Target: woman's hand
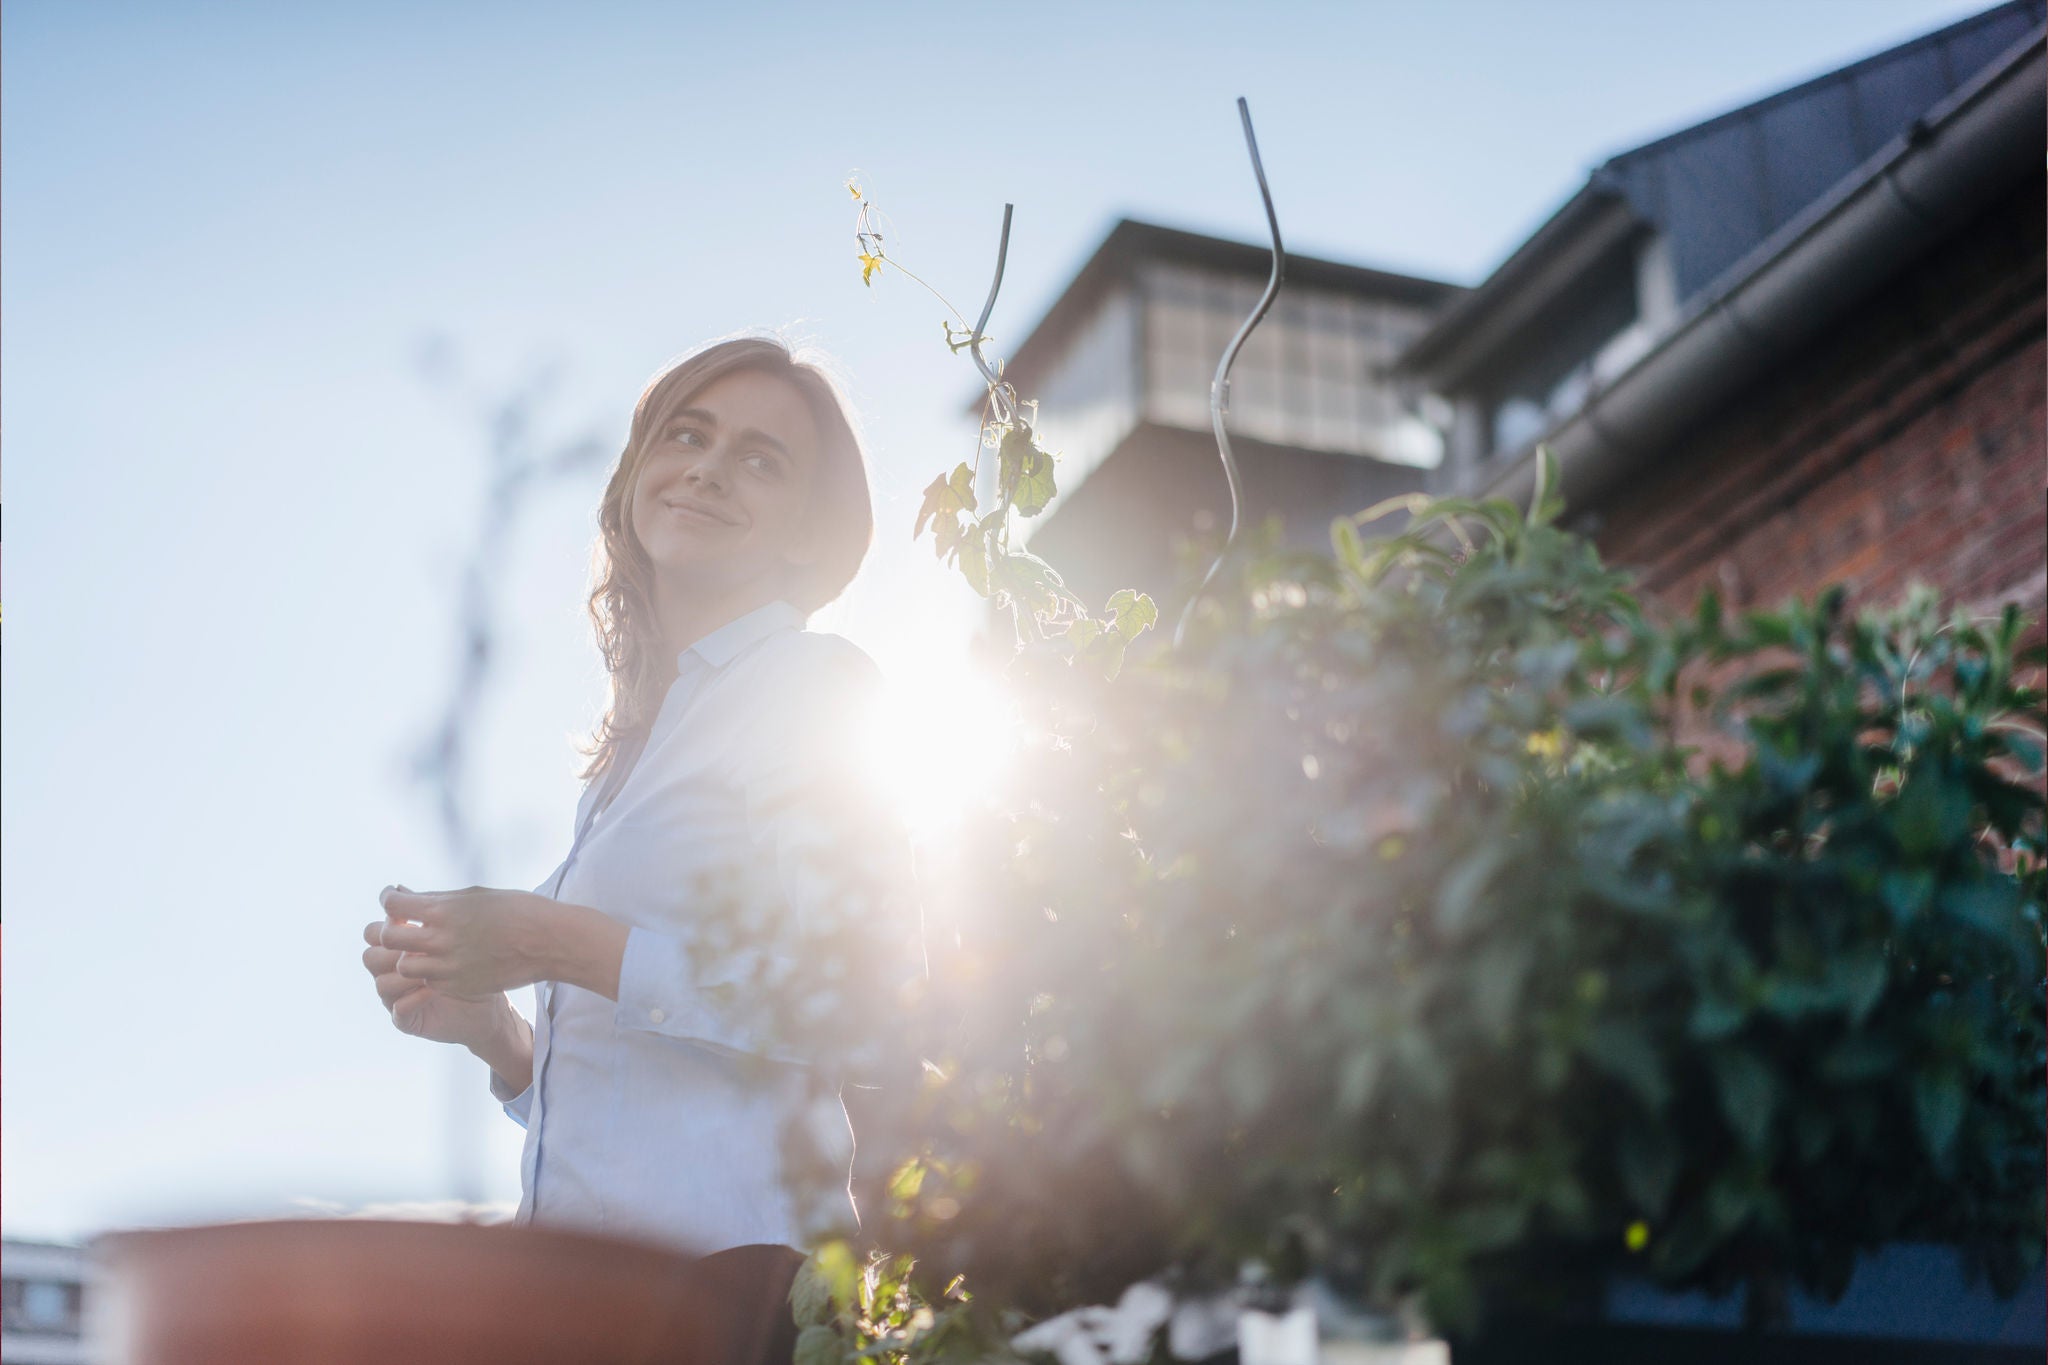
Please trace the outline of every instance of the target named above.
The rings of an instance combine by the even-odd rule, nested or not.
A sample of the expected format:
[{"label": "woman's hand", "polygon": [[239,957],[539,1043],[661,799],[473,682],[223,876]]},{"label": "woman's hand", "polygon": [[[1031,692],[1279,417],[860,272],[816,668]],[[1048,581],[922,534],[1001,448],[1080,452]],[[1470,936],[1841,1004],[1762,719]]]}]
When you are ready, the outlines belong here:
[{"label": "woman's hand", "polygon": [[501,994],[480,998],[459,997],[397,972],[400,950],[371,946],[364,950],[363,963],[372,976],[379,997],[399,1031],[434,1041],[467,1047],[473,1051],[489,1044],[507,1021],[503,1017],[510,1005]]},{"label": "woman's hand", "polygon": [[419,893],[392,886],[380,895],[387,917],[365,927],[366,942],[401,953],[393,971],[402,978],[430,983],[446,994],[481,997],[544,980],[568,982],[616,999],[619,967],[628,931],[626,926],[591,908],[564,904],[531,892],[474,887],[449,892]]}]

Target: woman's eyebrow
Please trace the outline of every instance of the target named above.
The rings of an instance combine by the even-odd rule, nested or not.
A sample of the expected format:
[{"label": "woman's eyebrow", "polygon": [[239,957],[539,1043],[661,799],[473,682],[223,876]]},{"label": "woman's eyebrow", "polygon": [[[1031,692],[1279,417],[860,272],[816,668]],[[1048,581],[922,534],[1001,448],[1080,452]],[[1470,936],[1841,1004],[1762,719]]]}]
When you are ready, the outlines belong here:
[{"label": "woman's eyebrow", "polygon": [[[719,429],[719,417],[706,407],[679,407],[667,418],[672,422],[695,422],[700,426],[709,426],[713,432]],[[756,426],[739,430],[739,444],[757,440],[784,458],[788,458],[788,447]]]},{"label": "woman's eyebrow", "polygon": [[[763,431],[753,428],[745,428],[736,433],[740,443],[756,442],[768,446],[785,459],[789,459],[789,451],[784,442]],[[677,411],[670,416],[669,422],[688,420],[715,430],[718,424],[715,414],[700,408],[685,408]]]}]

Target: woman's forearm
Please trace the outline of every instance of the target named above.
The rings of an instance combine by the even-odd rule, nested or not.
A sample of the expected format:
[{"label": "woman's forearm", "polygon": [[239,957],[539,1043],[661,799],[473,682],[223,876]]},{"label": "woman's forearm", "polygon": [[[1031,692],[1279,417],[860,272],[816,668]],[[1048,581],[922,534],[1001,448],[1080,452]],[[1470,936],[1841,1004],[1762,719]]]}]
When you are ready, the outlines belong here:
[{"label": "woman's forearm", "polygon": [[620,972],[630,927],[594,908],[568,903],[546,902],[545,948],[539,956],[546,966],[546,979],[572,984],[612,1000],[618,999]]},{"label": "woman's forearm", "polygon": [[[592,907],[546,902],[529,953],[545,974],[542,979],[565,982],[616,1000],[628,927]],[[486,1038],[469,1047],[513,1094],[524,1091],[532,1081],[534,1045],[531,1028],[505,999],[497,1025]]]},{"label": "woman's forearm", "polygon": [[470,1045],[469,1050],[486,1063],[510,1093],[517,1096],[531,1085],[533,1066],[533,1039],[530,1027],[506,999],[503,1003],[499,1025],[486,1040]]}]

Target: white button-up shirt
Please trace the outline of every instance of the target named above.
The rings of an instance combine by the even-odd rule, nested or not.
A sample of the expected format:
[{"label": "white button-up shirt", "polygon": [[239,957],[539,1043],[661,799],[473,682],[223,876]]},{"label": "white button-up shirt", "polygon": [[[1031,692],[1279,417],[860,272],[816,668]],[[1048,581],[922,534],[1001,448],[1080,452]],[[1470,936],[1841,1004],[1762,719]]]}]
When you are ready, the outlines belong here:
[{"label": "white button-up shirt", "polygon": [[[804,1057],[754,1035],[733,1002],[753,963],[711,951],[695,931],[708,896],[738,896],[772,912],[777,929],[762,952],[801,955],[807,916],[821,914],[830,888],[812,858],[855,802],[863,840],[897,845],[879,850],[901,876],[882,911],[894,921],[876,940],[903,946],[874,987],[885,992],[923,973],[907,837],[897,821],[876,821],[874,796],[847,789],[858,782],[856,719],[872,705],[880,674],[866,654],[843,637],[806,631],[798,608],[779,600],[727,623],[685,651],[644,746],[622,783],[602,777],[585,787],[570,855],[537,892],[600,910],[629,926],[616,1002],[566,983],[538,983],[532,1084],[515,1097],[491,1081],[508,1114],[526,1127],[519,1219],[648,1238],[702,1253],[750,1243],[801,1244],[800,1218],[779,1176],[778,1130],[805,1089]],[[851,1132],[837,1101],[810,1120],[851,1158]]]}]

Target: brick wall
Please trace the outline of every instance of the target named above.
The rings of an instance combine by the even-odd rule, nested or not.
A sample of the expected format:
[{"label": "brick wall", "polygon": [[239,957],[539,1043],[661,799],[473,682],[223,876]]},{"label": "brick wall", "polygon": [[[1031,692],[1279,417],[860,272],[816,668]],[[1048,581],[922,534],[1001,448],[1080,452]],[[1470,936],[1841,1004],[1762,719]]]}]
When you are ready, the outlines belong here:
[{"label": "brick wall", "polygon": [[2048,412],[2048,351],[2044,351],[2044,178],[2035,175],[1874,294],[1623,488],[1594,509],[1597,541],[1608,563],[1637,569],[1645,595],[1673,609],[1687,610],[1704,587],[1715,586],[1729,607],[1770,606],[1839,581],[1857,604],[1892,602],[1916,578],[1932,584],[1953,604],[1988,611],[2015,600],[2039,622],[2048,603]]}]

